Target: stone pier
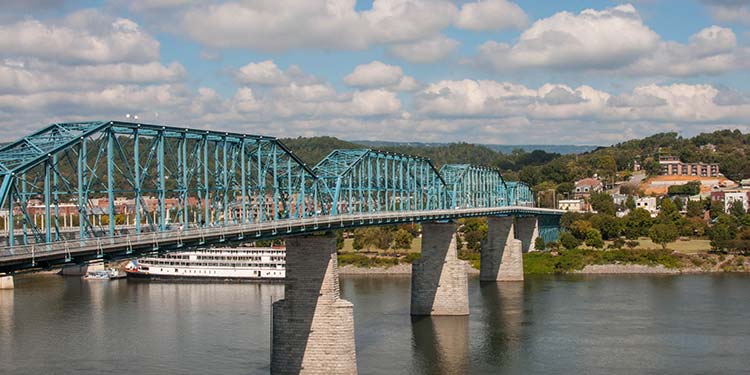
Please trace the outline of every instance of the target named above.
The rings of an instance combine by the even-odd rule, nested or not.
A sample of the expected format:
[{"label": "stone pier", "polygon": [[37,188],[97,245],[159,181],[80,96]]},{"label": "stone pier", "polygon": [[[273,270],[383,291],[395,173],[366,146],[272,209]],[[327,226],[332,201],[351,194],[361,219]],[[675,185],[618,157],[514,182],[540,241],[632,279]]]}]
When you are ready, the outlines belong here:
[{"label": "stone pier", "polygon": [[323,236],[299,236],[286,238],[286,265],[285,298],[273,303],[271,370],[271,374],[357,374],[354,331],[353,304],[340,298],[335,236],[328,234]]},{"label": "stone pier", "polygon": [[539,235],[539,226],[537,217],[530,216],[528,217],[518,217],[516,225],[516,238],[522,241],[522,251],[524,252],[536,251],[535,246],[535,242]]},{"label": "stone pier", "polygon": [[12,275],[0,275],[0,290],[7,289],[14,289],[14,280]]},{"label": "stone pier", "polygon": [[480,275],[480,281],[523,281],[522,241],[515,239],[514,234],[514,224],[513,217],[488,217],[488,235],[487,240],[484,244],[481,252]]},{"label": "stone pier", "polygon": [[411,315],[469,315],[467,263],[458,259],[457,254],[456,223],[422,223],[422,239],[421,258],[412,264],[411,299]]},{"label": "stone pier", "polygon": [[87,274],[87,272],[92,271],[104,270],[104,262],[99,262],[95,263],[69,264],[63,266],[58,274],[65,276],[83,276]]}]

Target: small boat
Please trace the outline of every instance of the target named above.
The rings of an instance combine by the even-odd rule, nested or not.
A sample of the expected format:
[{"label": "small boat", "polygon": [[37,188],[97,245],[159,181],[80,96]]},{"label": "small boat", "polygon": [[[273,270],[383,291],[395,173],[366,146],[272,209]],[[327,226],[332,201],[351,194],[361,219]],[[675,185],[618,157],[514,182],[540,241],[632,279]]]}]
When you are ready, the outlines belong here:
[{"label": "small boat", "polygon": [[113,268],[111,269],[92,271],[88,272],[84,277],[84,279],[89,280],[108,280],[121,279],[126,277],[127,275],[123,272],[119,270]]}]

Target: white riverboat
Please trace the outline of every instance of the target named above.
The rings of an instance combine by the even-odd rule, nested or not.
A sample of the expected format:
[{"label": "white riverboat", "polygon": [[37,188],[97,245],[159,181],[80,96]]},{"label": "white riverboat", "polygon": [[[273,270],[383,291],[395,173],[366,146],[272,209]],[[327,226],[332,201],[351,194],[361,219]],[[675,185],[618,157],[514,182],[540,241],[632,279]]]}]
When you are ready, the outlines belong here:
[{"label": "white riverboat", "polygon": [[167,279],[172,278],[188,280],[192,279],[201,280],[283,280],[285,276],[285,249],[273,247],[246,247],[230,248],[219,248],[193,249],[186,251],[178,251],[155,257],[144,257],[131,262],[125,269],[129,277],[159,279]]}]

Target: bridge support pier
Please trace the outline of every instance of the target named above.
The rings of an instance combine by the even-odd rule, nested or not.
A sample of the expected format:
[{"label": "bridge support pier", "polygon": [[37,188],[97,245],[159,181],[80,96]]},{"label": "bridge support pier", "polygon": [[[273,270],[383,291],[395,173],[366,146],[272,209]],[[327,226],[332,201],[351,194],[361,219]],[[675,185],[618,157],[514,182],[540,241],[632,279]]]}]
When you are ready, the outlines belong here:
[{"label": "bridge support pier", "polygon": [[0,290],[5,290],[14,289],[14,280],[12,275],[1,275],[0,278]]},{"label": "bridge support pier", "polygon": [[480,276],[480,281],[523,281],[523,272],[522,241],[515,239],[514,234],[514,221],[512,216],[505,217],[488,217],[488,237],[481,251]]},{"label": "bridge support pier", "polygon": [[469,315],[467,263],[458,259],[457,252],[456,223],[422,223],[422,237],[421,258],[412,264],[411,297],[411,315]]},{"label": "bridge support pier", "polygon": [[96,263],[90,263],[72,264],[64,265],[58,274],[65,276],[83,276],[87,274],[87,272],[91,271],[104,270],[104,262],[100,262]]},{"label": "bridge support pier", "polygon": [[335,236],[328,234],[324,236],[302,236],[286,238],[286,267],[285,298],[273,303],[271,374],[356,374],[357,370],[354,331],[353,306],[350,302],[340,298]]},{"label": "bridge support pier", "polygon": [[522,241],[522,252],[532,252],[537,250],[535,247],[535,242],[539,235],[539,227],[538,218],[533,216],[526,217],[518,217],[516,229],[517,235],[516,237]]}]

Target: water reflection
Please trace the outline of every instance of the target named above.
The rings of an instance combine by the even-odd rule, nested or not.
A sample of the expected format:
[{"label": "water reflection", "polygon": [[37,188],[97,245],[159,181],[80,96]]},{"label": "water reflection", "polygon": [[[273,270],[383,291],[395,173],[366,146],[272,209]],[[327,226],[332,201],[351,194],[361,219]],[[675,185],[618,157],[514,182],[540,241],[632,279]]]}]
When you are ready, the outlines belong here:
[{"label": "water reflection", "polygon": [[469,316],[429,316],[425,317],[412,317],[412,341],[414,346],[415,360],[419,363],[418,367],[426,374],[453,374],[466,373],[469,365]]},{"label": "water reflection", "polygon": [[522,349],[524,322],[526,318],[524,307],[524,282],[508,282],[502,283],[490,282],[480,284],[480,290],[482,301],[482,326],[481,335],[483,361],[495,366],[512,367],[514,360]]}]

